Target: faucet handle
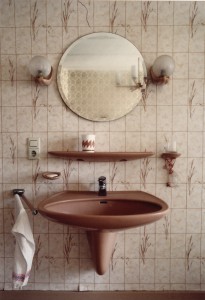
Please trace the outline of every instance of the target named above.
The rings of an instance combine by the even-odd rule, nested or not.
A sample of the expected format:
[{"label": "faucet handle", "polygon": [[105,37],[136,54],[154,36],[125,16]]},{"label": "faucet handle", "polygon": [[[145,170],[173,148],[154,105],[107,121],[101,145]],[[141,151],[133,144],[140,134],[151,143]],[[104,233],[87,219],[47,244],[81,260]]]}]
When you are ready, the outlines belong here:
[{"label": "faucet handle", "polygon": [[105,196],[107,195],[106,186],[106,178],[105,176],[101,176],[98,178],[99,186],[99,190],[98,195],[101,196]]},{"label": "faucet handle", "polygon": [[106,177],[105,176],[101,176],[98,178],[99,184],[101,184],[105,183],[106,179]]}]

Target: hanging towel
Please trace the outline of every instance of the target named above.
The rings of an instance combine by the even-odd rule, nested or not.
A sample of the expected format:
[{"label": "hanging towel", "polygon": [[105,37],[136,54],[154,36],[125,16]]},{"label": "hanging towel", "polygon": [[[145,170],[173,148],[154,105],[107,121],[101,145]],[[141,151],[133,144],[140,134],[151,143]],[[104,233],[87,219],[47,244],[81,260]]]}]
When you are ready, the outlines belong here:
[{"label": "hanging towel", "polygon": [[20,198],[18,194],[15,194],[15,203],[16,201],[15,210],[15,223],[12,229],[12,233],[15,237],[16,242],[15,246],[14,261],[14,265],[12,277],[13,277],[13,285],[14,289],[20,289],[28,283],[28,281],[32,265],[33,258],[35,251],[35,245],[33,236],[29,220],[26,212],[23,206]]}]

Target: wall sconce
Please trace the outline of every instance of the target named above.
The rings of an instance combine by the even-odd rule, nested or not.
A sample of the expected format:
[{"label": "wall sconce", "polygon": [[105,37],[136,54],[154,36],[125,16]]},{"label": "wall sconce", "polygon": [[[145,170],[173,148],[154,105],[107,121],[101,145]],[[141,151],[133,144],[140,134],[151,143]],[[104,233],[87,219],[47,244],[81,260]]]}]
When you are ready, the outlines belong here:
[{"label": "wall sconce", "polygon": [[34,56],[30,61],[28,66],[30,74],[34,77],[36,82],[42,85],[48,85],[50,84],[52,79],[53,69],[50,63],[46,57],[42,56]]},{"label": "wall sconce", "polygon": [[174,61],[171,56],[167,55],[161,55],[155,60],[153,65],[150,70],[151,79],[153,83],[160,84],[167,84],[171,75],[173,74],[174,69],[175,65]]}]

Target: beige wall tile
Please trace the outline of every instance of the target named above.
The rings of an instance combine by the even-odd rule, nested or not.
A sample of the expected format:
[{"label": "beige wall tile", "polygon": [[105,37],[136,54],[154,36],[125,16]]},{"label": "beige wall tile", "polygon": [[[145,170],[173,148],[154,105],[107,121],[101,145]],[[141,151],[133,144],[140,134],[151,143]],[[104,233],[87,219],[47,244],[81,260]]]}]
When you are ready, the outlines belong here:
[{"label": "beige wall tile", "polygon": [[187,118],[188,110],[187,106],[173,106],[173,130],[176,131],[187,131],[188,126],[187,122]]},{"label": "beige wall tile", "polygon": [[30,53],[31,51],[31,43],[30,28],[18,27],[20,28],[16,28],[16,50],[17,54],[23,54]]},{"label": "beige wall tile", "polygon": [[204,74],[204,54],[202,53],[190,53],[189,56],[189,78],[203,78]]},{"label": "beige wall tile", "polygon": [[142,34],[142,51],[145,52],[156,52],[157,50],[157,26],[147,26],[147,30],[145,32],[143,29]]},{"label": "beige wall tile", "polygon": [[158,51],[161,52],[171,52],[173,48],[173,26],[158,26]]},{"label": "beige wall tile", "polygon": [[125,263],[125,284],[134,284],[136,280],[137,281],[139,282],[139,259],[127,259]]},{"label": "beige wall tile", "polygon": [[185,234],[171,234],[171,258],[185,258],[185,247],[186,245]]},{"label": "beige wall tile", "polygon": [[16,84],[13,85],[12,86],[10,81],[4,81],[2,85],[2,106],[16,106]]},{"label": "beige wall tile", "polygon": [[163,131],[168,132],[172,130],[172,113],[171,106],[158,106],[157,111],[157,130],[159,131]]},{"label": "beige wall tile", "polygon": [[189,25],[189,15],[190,3],[188,2],[183,2],[182,1],[174,3],[174,25]]},{"label": "beige wall tile", "polygon": [[146,284],[149,280],[149,283],[154,283],[154,259],[147,259],[145,264],[143,264],[140,260],[140,283],[142,284]]},{"label": "beige wall tile", "polygon": [[62,53],[62,28],[60,27],[50,27],[52,28],[48,28],[47,33],[47,51],[50,53],[54,53],[54,54],[58,53]]},{"label": "beige wall tile", "polygon": [[[181,259],[171,259],[171,272],[170,279],[171,283],[180,284],[186,283],[185,282],[185,260]],[[183,290],[183,287],[182,288]]]},{"label": "beige wall tile", "polygon": [[100,26],[109,26],[109,1],[94,1],[93,6],[94,4],[94,25],[95,27]]},{"label": "beige wall tile", "polygon": [[172,2],[159,1],[158,4],[158,24],[161,25],[173,25],[173,21],[174,11],[173,9],[174,3]]},{"label": "beige wall tile", "polygon": [[14,2],[11,3],[4,0],[5,1],[1,1],[0,8],[1,13],[0,18],[0,26],[3,27],[13,27],[15,23],[14,20],[15,9]]},{"label": "beige wall tile", "polygon": [[83,26],[89,26],[89,27],[93,26],[93,1],[86,0],[82,2],[78,2],[78,20],[82,27]]},{"label": "beige wall tile", "polygon": [[15,54],[16,52],[15,45],[16,47],[16,41],[15,28],[2,28],[1,31],[1,53],[4,54]]},{"label": "beige wall tile", "polygon": [[156,277],[157,282],[162,283],[168,283],[170,280],[170,267],[169,260],[165,259],[156,259],[156,263],[155,268],[156,266]]},{"label": "beige wall tile", "polygon": [[174,39],[173,48],[174,52],[188,52],[189,40],[189,26],[174,26]]},{"label": "beige wall tile", "polygon": [[31,21],[30,14],[30,2],[25,0],[20,0],[17,6],[15,6],[15,23],[16,27],[29,27],[31,25],[30,22]]},{"label": "beige wall tile", "polygon": [[173,76],[174,79],[179,79],[188,78],[188,57],[187,53],[174,53],[173,57],[175,62],[175,70]]}]

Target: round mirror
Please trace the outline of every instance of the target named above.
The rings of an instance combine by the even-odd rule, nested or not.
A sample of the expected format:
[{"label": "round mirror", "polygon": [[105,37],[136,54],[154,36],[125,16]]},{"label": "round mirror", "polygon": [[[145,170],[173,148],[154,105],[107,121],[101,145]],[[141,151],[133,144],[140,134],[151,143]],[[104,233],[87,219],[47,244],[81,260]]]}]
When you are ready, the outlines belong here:
[{"label": "round mirror", "polygon": [[147,75],[145,65],[142,56],[136,47],[130,42],[124,38],[115,34],[109,33],[93,33],[80,38],[71,45],[64,53],[60,61],[57,74],[57,81],[59,90],[64,102],[70,109],[78,115],[86,119],[94,121],[108,121],[117,119],[129,113],[139,102],[142,96],[142,88],[146,88],[144,80]]}]

